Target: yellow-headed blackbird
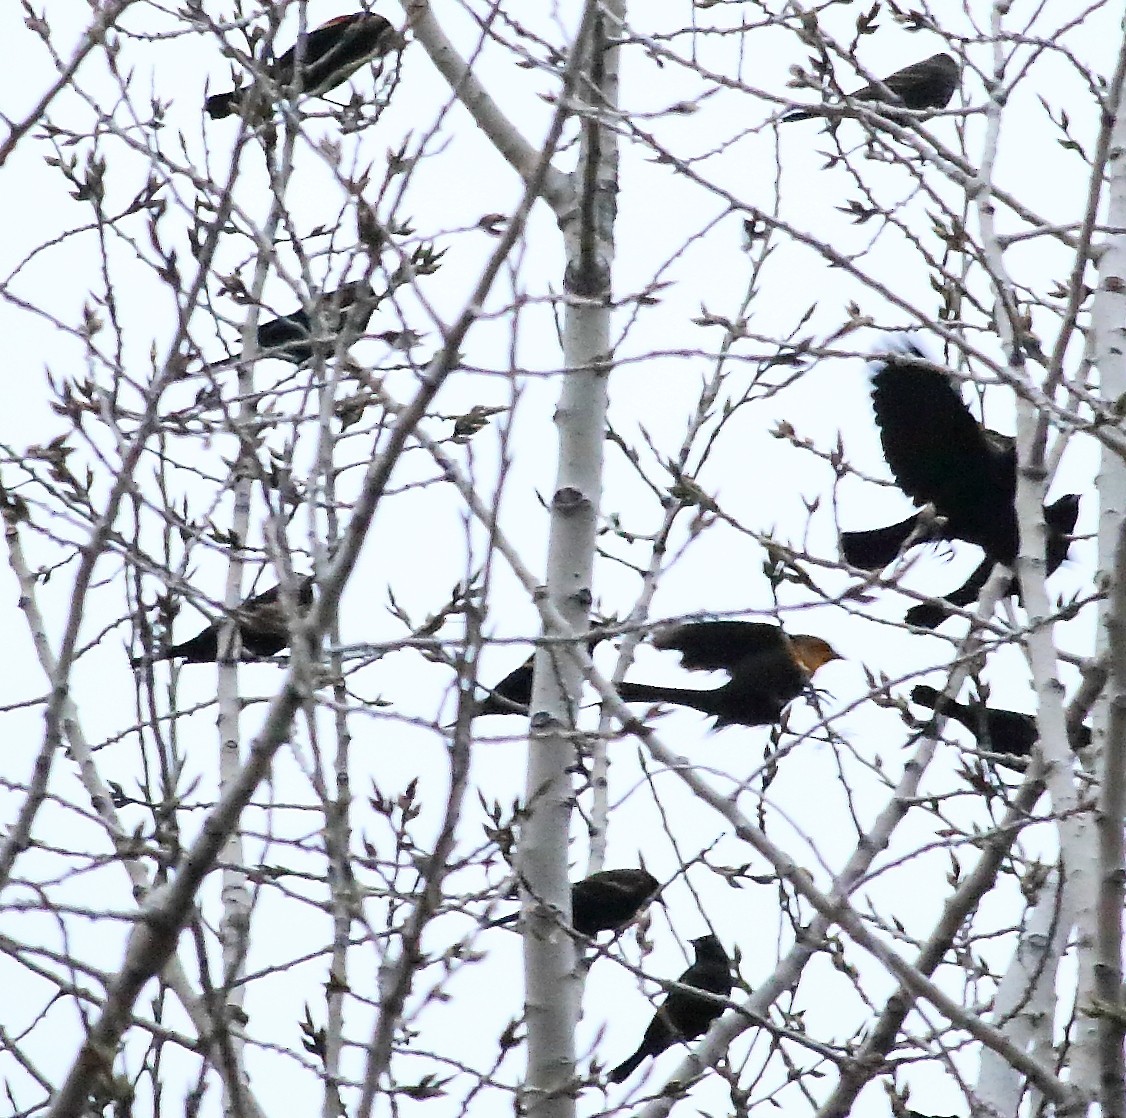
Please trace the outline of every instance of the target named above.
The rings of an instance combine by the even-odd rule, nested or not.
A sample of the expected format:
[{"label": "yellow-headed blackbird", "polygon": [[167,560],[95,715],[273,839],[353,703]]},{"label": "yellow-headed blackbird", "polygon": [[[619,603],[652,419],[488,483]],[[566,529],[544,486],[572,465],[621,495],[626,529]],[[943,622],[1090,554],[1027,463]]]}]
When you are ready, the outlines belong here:
[{"label": "yellow-headed blackbird", "polygon": [[681,651],[683,667],[690,670],[724,670],[730,674],[730,681],[717,689],[699,690],[624,681],[617,686],[620,697],[627,702],[663,702],[690,707],[716,718],[716,728],[731,724],[754,726],[778,723],[787,704],[802,693],[814,673],[824,664],[841,658],[824,639],[804,634],[789,635],[773,624],[739,621],[714,621],[681,624],[659,632],[653,642],[657,648]]},{"label": "yellow-headed blackbird", "polygon": [[[958,84],[960,67],[954,58],[942,53],[937,53],[929,58],[906,67],[890,75],[879,84],[868,85],[847,96],[847,100],[873,102],[910,110],[941,109],[949,103]],[[825,115],[823,107],[800,109],[788,113],[781,119],[785,122],[809,119]],[[896,113],[884,109],[884,115],[894,118]],[[838,106],[844,102],[833,102]]]},{"label": "yellow-headed blackbird", "polygon": [[[615,931],[631,923],[644,906],[655,899],[660,887],[658,881],[644,869],[623,868],[601,871],[571,885],[572,921],[574,930],[584,936],[592,937],[603,931]],[[513,913],[492,922],[491,927],[513,923],[520,913]]]},{"label": "yellow-headed blackbird", "polygon": [[[723,1004],[714,1000],[702,998],[684,990],[672,989],[650,1023],[636,1052],[609,1073],[610,1082],[623,1082],[647,1057],[659,1054],[676,1042],[692,1040],[702,1035],[724,1010]],[[715,935],[708,935],[692,941],[695,951],[695,961],[678,979],[678,983],[727,998],[733,986],[732,963]]]},{"label": "yellow-headed blackbird", "polygon": [[[386,19],[373,13],[360,12],[336,17],[305,35],[300,74],[300,90],[309,94],[323,94],[345,81],[363,65],[402,46],[403,39]],[[263,94],[252,85],[208,97],[204,106],[211,119],[221,119],[237,112],[243,112]],[[284,97],[294,83],[297,49],[295,44],[267,67],[268,76]]]},{"label": "yellow-headed blackbird", "polygon": [[[276,586],[248,599],[235,610],[238,637],[237,648],[225,649],[222,659],[252,660],[271,657],[288,647],[290,642],[290,625],[280,594],[280,586]],[[150,657],[140,656],[130,659],[134,668],[146,659],[159,660],[181,658],[187,663],[215,662],[219,657],[219,635],[224,621],[215,621],[189,640],[154,654]],[[313,605],[313,577],[307,576],[298,581],[296,602],[302,617]]]},{"label": "yellow-headed blackbird", "polygon": [[[1015,509],[1016,455],[1014,440],[982,426],[973,417],[949,377],[929,366],[915,341],[900,338],[892,351],[880,356],[873,364],[872,399],[885,457],[898,486],[919,504],[931,504],[945,523],[928,523],[920,513],[882,529],[840,533],[842,555],[851,565],[874,571],[892,562],[913,534],[918,541],[961,540],[981,546],[987,556],[963,587],[944,597],[954,605],[967,605],[975,599],[995,563],[1014,567],[1020,541]],[[1049,575],[1065,560],[1078,513],[1079,495],[1070,493],[1044,508],[1047,531],[1046,559]],[[910,610],[907,620],[931,628],[947,616],[941,606],[925,605]]]},{"label": "yellow-headed blackbird", "polygon": [[[987,752],[1028,759],[1038,738],[1037,720],[1031,715],[986,706],[982,703],[967,705],[945,697],[933,687],[918,684],[911,692],[911,700],[959,723],[974,735],[981,749]],[[1089,725],[1080,725],[1076,731],[1076,740],[1071,744],[1074,749],[1086,748],[1090,744],[1091,732]]]},{"label": "yellow-headed blackbird", "polygon": [[[315,335],[309,314],[303,306],[292,313],[262,322],[257,329],[258,359],[270,358],[282,360],[298,366],[311,360],[316,348],[320,347],[326,355],[331,353],[341,333],[346,331],[353,340],[364,331],[375,309],[376,298],[370,284],[364,280],[350,282],[333,291],[322,294],[317,301],[319,323]],[[205,371],[214,371],[237,364],[239,357],[208,364]]]}]

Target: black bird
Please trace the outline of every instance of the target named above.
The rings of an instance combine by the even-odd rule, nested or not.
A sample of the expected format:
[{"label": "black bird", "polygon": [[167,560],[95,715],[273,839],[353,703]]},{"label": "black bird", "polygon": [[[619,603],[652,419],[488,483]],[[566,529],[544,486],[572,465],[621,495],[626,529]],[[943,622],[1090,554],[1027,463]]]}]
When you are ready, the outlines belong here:
[{"label": "black bird", "polygon": [[[980,546],[987,554],[965,585],[945,598],[954,605],[967,605],[975,599],[995,563],[1014,567],[1020,542],[1015,508],[1016,452],[1014,440],[982,426],[974,418],[946,374],[918,364],[927,360],[913,339],[898,339],[897,348],[879,357],[873,364],[872,399],[886,461],[899,487],[919,504],[931,504],[946,523],[936,524],[920,512],[885,528],[840,534],[842,556],[852,565],[873,571],[891,563],[913,534],[918,542],[961,540]],[[1066,557],[1079,510],[1079,495],[1070,493],[1045,507],[1048,574],[1054,572]],[[911,609],[906,617],[913,623],[932,628],[946,617],[943,607],[929,604]]]},{"label": "black bird", "polygon": [[[660,887],[658,881],[644,869],[623,868],[598,872],[571,885],[572,922],[574,930],[583,936],[592,937],[603,931],[615,931],[629,924],[648,903],[656,898]],[[494,921],[489,926],[499,926],[513,923],[519,916],[518,911]]]},{"label": "black bird", "polygon": [[[286,648],[290,642],[289,622],[280,594],[280,586],[276,586],[246,600],[235,611],[238,635],[238,650],[243,661],[272,657]],[[181,658],[187,663],[216,662],[219,658],[219,635],[223,622],[217,620],[189,640],[149,656],[131,657],[131,666],[137,667],[147,659],[158,660]],[[313,605],[313,577],[307,576],[298,581],[296,602],[303,617]],[[234,648],[227,650],[223,659],[233,658]]]},{"label": "black bird", "polygon": [[[949,103],[958,84],[960,67],[954,58],[942,53],[937,53],[929,58],[906,67],[885,78],[881,84],[868,85],[847,96],[847,100],[873,102],[910,110],[941,109]],[[825,115],[823,106],[806,110],[800,109],[788,113],[782,118],[783,122],[811,119]],[[895,118],[896,113],[884,109],[884,115]],[[889,91],[892,97],[882,89],[881,85]]]},{"label": "black bird", "polygon": [[[911,691],[911,702],[927,707],[959,723],[974,735],[980,748],[988,752],[1028,759],[1038,738],[1036,719],[1027,714],[986,706],[981,703],[967,705],[942,696],[935,688],[919,684]],[[1091,742],[1091,728],[1081,724],[1076,731],[1076,740],[1071,743],[1074,750],[1086,748]]]},{"label": "black bird", "polygon": [[786,705],[804,691],[814,673],[825,664],[841,657],[821,638],[804,634],[788,635],[780,627],[766,623],[739,621],[711,621],[680,624],[658,633],[652,642],[657,648],[681,651],[683,667],[690,670],[727,670],[731,680],[717,689],[699,690],[624,681],[616,689],[625,702],[663,702],[690,707],[716,718],[716,728],[732,724],[752,726],[777,724]]},{"label": "black bird", "polygon": [[[377,299],[367,280],[350,281],[334,291],[322,294],[317,301],[320,323],[316,337],[308,311],[302,306],[292,313],[260,323],[256,332],[258,348],[256,359],[269,358],[278,359],[299,366],[311,360],[318,346],[327,354],[331,353],[336,341],[344,331],[353,339],[364,331],[374,311]],[[240,358],[228,358],[205,366],[203,372],[213,372],[236,365]]]},{"label": "black bird", "polygon": [[[647,1057],[659,1054],[678,1041],[687,1041],[700,1037],[723,1012],[724,1007],[721,1003],[694,995],[686,991],[672,989],[650,1023],[636,1052],[609,1073],[610,1082],[623,1082]],[[695,962],[679,977],[678,983],[727,998],[733,986],[731,962],[717,938],[711,934],[692,941],[695,951]]]},{"label": "black bird", "polygon": [[[496,684],[488,689],[488,694],[477,703],[473,716],[511,714],[528,715],[531,696],[535,653]],[[597,645],[603,638],[598,635],[587,640],[588,654],[592,655]]]},{"label": "black bird", "polygon": [[[347,79],[366,63],[403,46],[403,39],[386,19],[373,13],[359,12],[337,17],[309,32],[305,38],[300,75],[301,91],[308,94],[324,94]],[[211,119],[221,119],[237,112],[243,112],[254,104],[256,88],[253,84],[208,97],[204,104]],[[297,50],[296,44],[265,68],[267,75],[281,90],[283,97],[294,81]]]}]

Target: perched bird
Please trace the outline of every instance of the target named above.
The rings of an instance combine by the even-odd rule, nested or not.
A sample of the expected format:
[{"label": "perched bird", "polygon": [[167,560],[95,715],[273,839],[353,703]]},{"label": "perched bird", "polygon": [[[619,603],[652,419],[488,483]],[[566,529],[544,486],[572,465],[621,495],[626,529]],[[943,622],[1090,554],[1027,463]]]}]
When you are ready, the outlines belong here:
[{"label": "perched bird", "polygon": [[[350,281],[334,291],[322,294],[317,301],[320,323],[316,334],[309,314],[303,306],[293,312],[261,323],[256,332],[258,350],[255,357],[279,359],[299,366],[311,360],[317,346],[330,353],[340,335],[346,331],[352,336],[357,336],[364,331],[375,309],[377,299],[368,280]],[[238,364],[240,357],[211,363],[204,368],[204,372],[212,372]]]},{"label": "perched bird", "polygon": [[[906,67],[883,79],[882,83],[868,85],[847,96],[847,100],[873,102],[910,110],[941,109],[949,103],[958,84],[959,66],[955,59],[943,53],[937,53],[929,58]],[[805,120],[825,115],[823,107],[793,110],[781,118],[783,122]],[[884,110],[884,115],[894,118],[896,113]],[[844,102],[833,102],[838,106]]]},{"label": "perched bird", "polygon": [[[656,898],[660,887],[658,881],[644,869],[623,868],[598,872],[571,885],[572,927],[583,936],[592,937],[603,931],[617,931],[630,923],[647,904]],[[520,914],[516,912],[494,921],[489,926],[499,926],[513,923]]]},{"label": "perched bird", "polygon": [[824,664],[841,658],[824,639],[804,634],[788,635],[777,625],[742,621],[712,621],[681,624],[658,633],[653,642],[657,648],[681,651],[683,667],[690,670],[727,670],[731,680],[717,689],[699,690],[622,681],[616,690],[625,702],[664,702],[689,707],[715,717],[717,728],[732,724],[751,726],[777,724],[786,705],[804,691],[814,673]]},{"label": "perched bird", "polygon": [[[369,61],[387,54],[403,45],[403,39],[384,17],[368,12],[338,16],[305,35],[300,72],[296,73],[298,43],[266,67],[266,74],[284,97],[298,76],[302,93],[321,95],[342,83]],[[222,119],[236,112],[243,113],[256,101],[257,82],[247,86],[210,96],[204,104],[211,119]]]},{"label": "perched bird", "polygon": [[[487,688],[488,694],[477,703],[474,716],[511,714],[528,715],[531,699],[535,653],[491,688]],[[592,655],[596,646],[603,639],[600,635],[587,639],[588,654]]]},{"label": "perched bird", "polygon": [[[648,1057],[659,1054],[678,1041],[688,1041],[701,1036],[722,1013],[725,1006],[716,1001],[699,997],[683,990],[672,989],[652,1019],[636,1052],[609,1073],[610,1082],[621,1083]],[[731,962],[716,936],[708,935],[692,941],[695,951],[695,961],[678,979],[678,983],[727,998],[734,986]]]},{"label": "perched bird", "polygon": [[[981,749],[989,752],[1028,759],[1038,738],[1036,719],[1031,715],[986,706],[982,703],[967,705],[945,697],[933,687],[918,684],[911,692],[911,700],[959,723],[974,735]],[[1085,749],[1091,742],[1090,726],[1080,725],[1077,731],[1077,740],[1072,743],[1072,749]]]},{"label": "perched bird", "polygon": [[[975,599],[995,563],[1014,567],[1020,542],[1015,508],[1016,452],[1014,440],[982,426],[974,419],[951,380],[940,371],[919,365],[927,359],[912,339],[898,339],[897,348],[874,361],[872,400],[886,461],[899,487],[919,504],[931,504],[945,523],[937,523],[920,512],[885,528],[840,534],[842,556],[852,565],[874,571],[892,562],[912,535],[919,542],[962,540],[982,547],[987,556],[965,585],[945,598],[954,605],[967,605]],[[1045,507],[1048,574],[1054,572],[1066,557],[1079,510],[1079,495],[1070,493]],[[909,611],[908,620],[929,628],[947,616],[941,606],[925,605]]]},{"label": "perched bird", "polygon": [[[237,648],[224,649],[224,660],[236,658],[235,653],[239,651],[241,660],[252,660],[270,657],[284,650],[290,644],[290,626],[280,594],[280,586],[275,586],[245,601],[235,611],[238,636]],[[158,660],[181,658],[188,664],[219,661],[219,635],[224,622],[220,620],[210,624],[193,638],[150,656],[136,656],[131,659],[131,666],[136,667],[147,659]],[[298,581],[296,602],[302,617],[313,605],[313,577],[307,576]]]}]

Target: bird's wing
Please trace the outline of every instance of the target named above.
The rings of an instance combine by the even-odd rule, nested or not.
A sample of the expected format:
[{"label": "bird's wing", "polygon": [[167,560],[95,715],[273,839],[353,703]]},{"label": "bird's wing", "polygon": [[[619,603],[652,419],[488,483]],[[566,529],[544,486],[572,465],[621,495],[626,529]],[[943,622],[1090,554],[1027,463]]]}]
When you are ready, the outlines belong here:
[{"label": "bird's wing", "polygon": [[729,670],[748,658],[777,652],[785,647],[782,631],[777,625],[757,622],[735,621],[691,622],[659,632],[653,644],[660,649],[673,649],[682,653],[682,665],[689,670]]},{"label": "bird's wing", "polygon": [[911,363],[924,357],[910,342],[899,352],[881,356],[874,364],[872,399],[885,457],[895,479],[905,493],[920,503],[932,502],[943,515],[970,505],[975,507],[982,501],[1011,499],[1011,494],[993,494],[1000,463],[1012,452],[990,442],[996,435],[984,431],[968,410],[956,388],[944,374]]}]

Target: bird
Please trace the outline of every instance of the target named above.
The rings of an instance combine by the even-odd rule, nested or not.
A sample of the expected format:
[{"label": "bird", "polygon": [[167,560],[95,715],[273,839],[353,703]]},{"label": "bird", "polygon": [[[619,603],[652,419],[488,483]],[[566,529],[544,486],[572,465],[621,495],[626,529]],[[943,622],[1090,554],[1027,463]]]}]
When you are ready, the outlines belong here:
[{"label": "bird", "polygon": [[[913,110],[942,109],[950,102],[959,81],[959,64],[949,55],[939,52],[924,60],[912,64],[886,77],[881,83],[868,85],[848,95],[845,100],[872,102],[896,108]],[[792,110],[781,118],[784,123],[815,118],[824,115],[825,105],[813,108]],[[884,115],[894,118],[900,114],[883,109]],[[840,105],[845,102],[836,101],[832,105]]]},{"label": "bird", "polygon": [[[1025,759],[1029,758],[1039,736],[1036,720],[1032,715],[987,706],[981,703],[967,705],[944,696],[935,688],[925,685],[916,685],[911,692],[911,700],[959,723],[974,735],[980,748],[988,752]],[[1088,747],[1091,740],[1091,728],[1085,724],[1078,726],[1072,748],[1078,750]]]},{"label": "bird", "polygon": [[[528,716],[531,698],[535,653],[491,688],[487,688],[488,694],[477,702],[473,716],[518,714]],[[588,654],[592,655],[596,646],[604,638],[596,636],[587,639]]]},{"label": "bird", "polygon": [[[610,1071],[609,1080],[614,1083],[623,1082],[647,1057],[659,1054],[678,1041],[688,1041],[701,1036],[722,1013],[725,1007],[722,1003],[697,996],[685,990],[672,989],[653,1017],[638,1048],[630,1057]],[[695,962],[676,980],[681,984],[727,998],[734,985],[731,962],[719,941],[714,935],[707,935],[691,941],[695,951]]]},{"label": "bird", "polygon": [[699,690],[624,681],[616,687],[624,702],[662,702],[687,706],[714,717],[716,728],[734,724],[749,726],[777,724],[786,705],[804,691],[814,673],[824,664],[842,657],[822,638],[805,634],[788,635],[778,626],[757,622],[735,621],[705,621],[676,625],[657,633],[652,643],[658,648],[680,651],[683,667],[689,670],[725,670],[731,679],[718,689]]},{"label": "bird", "polygon": [[[367,327],[378,300],[367,279],[347,282],[335,290],[320,295],[317,300],[320,321],[318,333],[314,334],[314,326],[308,311],[302,306],[292,313],[262,322],[256,330],[257,346],[256,358],[274,358],[299,366],[311,360],[318,347],[330,352],[340,335],[346,331],[352,336],[357,336]],[[241,356],[207,364],[201,372],[213,372],[233,366],[242,360]]]},{"label": "bird", "polygon": [[[962,587],[945,597],[951,604],[964,605],[973,602],[996,562],[1012,568],[1018,554],[1019,536],[1015,504],[1017,469],[1015,440],[978,424],[948,376],[928,365],[925,355],[914,339],[900,337],[872,363],[872,398],[885,459],[898,486],[919,504],[931,504],[943,523],[921,512],[884,528],[840,533],[841,554],[851,565],[872,571],[890,564],[909,541],[961,540],[982,547],[986,557]],[[1066,558],[1079,510],[1079,494],[1067,494],[1045,507],[1047,570],[1051,575]],[[908,621],[932,628],[948,615],[942,607],[929,604],[908,611]]]},{"label": "bird", "polygon": [[[301,93],[322,95],[346,80],[366,63],[402,47],[404,40],[384,17],[369,12],[359,12],[337,17],[309,32],[305,37],[299,77]],[[207,97],[205,108],[211,119],[223,119],[235,113],[260,112],[254,105],[258,83]],[[265,75],[280,88],[284,97],[296,78],[297,44],[265,67]]]},{"label": "bird", "polygon": [[[219,653],[219,638],[224,619],[213,622],[191,639],[148,656],[131,657],[131,666],[136,667],[148,660],[183,659],[185,663],[203,663],[234,659],[253,660],[271,657],[288,647],[291,636],[288,616],[281,599],[280,586],[274,586],[260,594],[245,600],[234,612],[238,633],[237,650],[242,656],[235,657],[236,648],[225,649],[222,658]],[[296,602],[300,616],[304,616],[313,605],[313,577],[305,576],[297,583]]]},{"label": "bird", "polygon": [[[603,931],[616,931],[628,925],[648,903],[657,898],[660,887],[659,882],[644,869],[624,868],[599,871],[571,885],[572,928],[582,936],[592,937]],[[489,927],[506,925],[514,922],[520,914],[515,912],[490,922]]]}]

